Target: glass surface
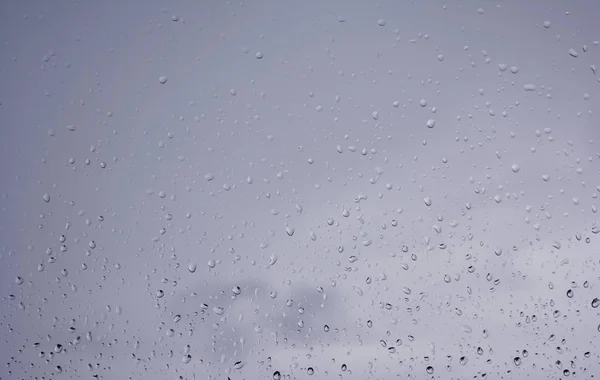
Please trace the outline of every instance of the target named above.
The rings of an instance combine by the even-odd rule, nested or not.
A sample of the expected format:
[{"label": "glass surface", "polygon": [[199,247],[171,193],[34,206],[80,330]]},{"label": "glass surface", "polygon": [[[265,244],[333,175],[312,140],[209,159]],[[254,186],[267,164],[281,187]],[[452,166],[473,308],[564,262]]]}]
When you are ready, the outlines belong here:
[{"label": "glass surface", "polygon": [[0,291],[0,379],[275,379],[593,379],[600,375],[600,148],[600,30],[598,1],[484,0],[443,1],[290,0],[220,1],[5,1],[0,4]]}]

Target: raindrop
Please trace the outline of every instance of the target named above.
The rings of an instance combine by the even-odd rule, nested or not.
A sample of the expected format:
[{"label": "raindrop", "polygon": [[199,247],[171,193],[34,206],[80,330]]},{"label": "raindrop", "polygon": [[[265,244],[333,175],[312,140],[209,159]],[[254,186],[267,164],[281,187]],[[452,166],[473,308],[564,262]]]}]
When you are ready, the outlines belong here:
[{"label": "raindrop", "polygon": [[436,124],[436,121],[434,119],[430,119],[426,122],[426,126],[429,128],[434,128]]},{"label": "raindrop", "polygon": [[193,262],[188,264],[188,269],[190,273],[194,273],[195,272],[197,268],[197,264]]},{"label": "raindrop", "polygon": [[43,198],[44,202],[48,203],[49,201],[50,203],[50,195],[46,193],[46,194],[43,195]]},{"label": "raindrop", "polygon": [[512,171],[515,173],[519,172],[520,168],[521,167],[517,164],[513,164],[511,167]]},{"label": "raindrop", "polygon": [[592,308],[598,308],[600,305],[600,299],[598,298],[594,298],[591,303]]},{"label": "raindrop", "polygon": [[431,366],[427,366],[426,369],[427,374],[433,374],[434,372],[434,368]]},{"label": "raindrop", "polygon": [[162,84],[164,84],[168,81],[168,77],[166,76],[160,76],[159,78],[159,82]]},{"label": "raindrop", "polygon": [[578,52],[571,48],[571,49],[568,50],[568,53],[570,56],[575,58],[579,56]]},{"label": "raindrop", "polygon": [[279,371],[275,371],[273,374],[273,380],[280,380],[281,378],[281,373]]},{"label": "raindrop", "polygon": [[312,367],[308,367],[307,370],[308,375],[313,375],[314,373],[314,369]]},{"label": "raindrop", "polygon": [[521,358],[519,357],[515,357],[513,360],[514,364],[517,366],[519,366],[521,363]]},{"label": "raindrop", "polygon": [[239,370],[240,369],[244,366],[245,363],[242,361],[238,361],[234,363],[234,368]]},{"label": "raindrop", "polygon": [[423,200],[426,206],[430,206],[432,205],[432,201],[431,197],[425,197]]},{"label": "raindrop", "polygon": [[377,23],[380,26],[384,26],[386,25],[386,21],[383,19],[379,19]]}]

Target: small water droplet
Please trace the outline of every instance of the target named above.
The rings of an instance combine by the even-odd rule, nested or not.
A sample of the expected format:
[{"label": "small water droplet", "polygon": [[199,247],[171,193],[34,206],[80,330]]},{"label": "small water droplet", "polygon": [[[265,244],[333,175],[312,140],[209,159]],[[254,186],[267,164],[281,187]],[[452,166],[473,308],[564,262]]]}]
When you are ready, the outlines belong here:
[{"label": "small water droplet", "polygon": [[568,50],[568,54],[572,57],[577,58],[579,55],[577,51],[576,51],[572,48]]},{"label": "small water droplet", "polygon": [[519,357],[515,357],[513,360],[513,361],[516,366],[520,366],[521,362],[521,358]]},{"label": "small water droplet", "polygon": [[243,367],[245,363],[242,361],[238,361],[234,363],[234,368],[239,370],[239,369],[243,368]]},{"label": "small water droplet", "polygon": [[164,84],[168,81],[168,77],[166,76],[160,76],[159,79],[159,83]]}]

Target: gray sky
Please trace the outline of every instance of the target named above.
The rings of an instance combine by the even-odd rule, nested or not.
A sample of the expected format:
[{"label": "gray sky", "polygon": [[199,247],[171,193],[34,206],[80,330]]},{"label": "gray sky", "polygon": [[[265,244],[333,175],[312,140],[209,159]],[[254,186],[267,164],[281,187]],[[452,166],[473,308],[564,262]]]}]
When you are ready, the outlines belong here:
[{"label": "gray sky", "polygon": [[0,7],[0,71],[4,80],[0,92],[0,285],[2,293],[0,378],[105,379],[272,379],[339,378],[343,379],[588,378],[599,372],[600,307],[591,306],[600,297],[598,203],[600,190],[598,132],[600,41],[598,2],[468,0],[461,2],[342,1],[150,2],[4,2]]}]

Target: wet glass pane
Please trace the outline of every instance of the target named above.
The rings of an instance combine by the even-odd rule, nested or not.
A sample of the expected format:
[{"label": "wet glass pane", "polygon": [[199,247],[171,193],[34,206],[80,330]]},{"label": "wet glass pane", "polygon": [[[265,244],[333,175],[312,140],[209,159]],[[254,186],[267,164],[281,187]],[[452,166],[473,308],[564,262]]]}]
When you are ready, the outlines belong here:
[{"label": "wet glass pane", "polygon": [[590,379],[600,374],[600,200],[600,34],[598,1],[466,0],[462,1],[268,0],[242,1],[5,1],[0,4],[0,294],[0,379],[274,379]]}]

